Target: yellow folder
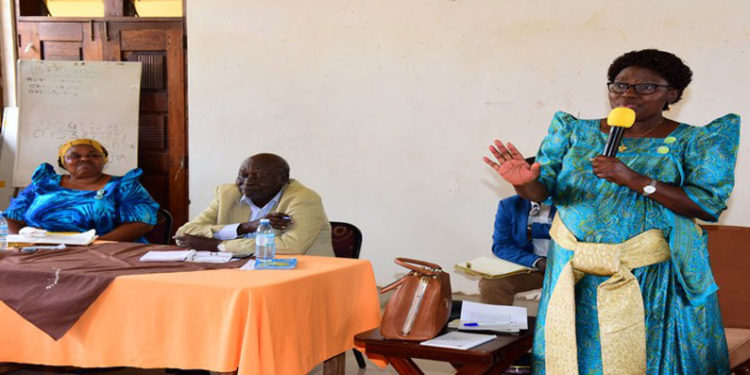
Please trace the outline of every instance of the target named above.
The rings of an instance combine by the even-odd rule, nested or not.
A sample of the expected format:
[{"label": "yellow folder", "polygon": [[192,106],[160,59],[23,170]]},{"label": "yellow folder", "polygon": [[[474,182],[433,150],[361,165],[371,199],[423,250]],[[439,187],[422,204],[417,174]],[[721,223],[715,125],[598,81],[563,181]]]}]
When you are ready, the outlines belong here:
[{"label": "yellow folder", "polygon": [[496,279],[524,273],[529,273],[535,271],[535,269],[527,267],[511,262],[495,257],[487,257],[485,256],[468,261],[462,262],[455,265],[455,269],[460,272],[470,275],[478,276],[489,279]]}]

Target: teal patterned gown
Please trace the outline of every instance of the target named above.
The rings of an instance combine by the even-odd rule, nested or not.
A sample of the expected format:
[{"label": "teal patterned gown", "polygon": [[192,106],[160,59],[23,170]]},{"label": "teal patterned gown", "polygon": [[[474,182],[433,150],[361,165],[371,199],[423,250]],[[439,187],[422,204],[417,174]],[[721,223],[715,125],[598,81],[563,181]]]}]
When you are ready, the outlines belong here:
[{"label": "teal patterned gown", "polygon": [[[580,120],[567,113],[557,112],[536,158],[541,165],[540,180],[551,193],[547,203],[554,203],[564,224],[581,242],[619,243],[652,228],[662,229],[670,246],[672,260],[632,270],[640,285],[644,301],[648,374],[728,374],[728,353],[716,293],[717,287],[711,274],[705,236],[692,219],[676,214],[653,200],[631,190],[599,178],[593,174],[590,159],[600,154],[608,136],[599,130],[599,120]],[[666,138],[624,138],[617,156],[622,162],[635,171],[664,183],[680,186],[693,201],[716,219],[724,209],[734,184],[734,169],[739,138],[740,117],[731,113],[702,127],[681,124]],[[596,299],[596,287],[609,277],[586,275],[575,285],[576,328],[579,374],[602,374]],[[545,374],[545,317],[551,292],[563,267],[572,257],[573,252],[553,243],[550,247],[533,348],[533,369],[535,374]]]},{"label": "teal patterned gown", "polygon": [[[95,229],[98,236],[105,235],[121,224],[131,222],[140,222],[152,225],[156,223],[158,205],[139,182],[138,178],[142,173],[140,169],[134,169],[121,176],[112,176],[109,182],[99,191],[86,191],[70,189],[60,186],[61,176],[56,174],[53,167],[47,163],[43,163],[34,171],[31,184],[24,189],[3,214],[5,217],[24,222],[29,226],[40,228],[51,231],[67,231],[80,232]],[[146,242],[143,238],[138,242]]]}]

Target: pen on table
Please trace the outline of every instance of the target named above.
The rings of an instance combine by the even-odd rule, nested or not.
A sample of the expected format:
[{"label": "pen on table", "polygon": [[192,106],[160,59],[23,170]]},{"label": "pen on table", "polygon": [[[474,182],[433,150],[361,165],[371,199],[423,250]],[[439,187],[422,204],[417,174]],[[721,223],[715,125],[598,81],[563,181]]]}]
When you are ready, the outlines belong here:
[{"label": "pen on table", "polygon": [[472,322],[462,323],[461,325],[466,327],[487,326],[500,325],[504,325],[511,324],[511,322],[509,321],[500,321],[498,322]]}]

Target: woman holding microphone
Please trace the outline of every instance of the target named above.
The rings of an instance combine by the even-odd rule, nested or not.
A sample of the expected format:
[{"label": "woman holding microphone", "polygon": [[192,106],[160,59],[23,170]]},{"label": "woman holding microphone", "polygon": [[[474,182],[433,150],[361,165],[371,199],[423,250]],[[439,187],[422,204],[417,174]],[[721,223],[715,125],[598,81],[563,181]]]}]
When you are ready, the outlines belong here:
[{"label": "woman holding microphone", "polygon": [[552,238],[535,334],[533,372],[539,374],[728,374],[728,356],[714,282],[709,265],[705,234],[693,219],[717,221],[732,191],[740,122],[738,115],[729,114],[698,128],[663,117],[663,112],[679,101],[693,74],[675,54],[650,49],[630,52],[619,57],[609,66],[607,86],[611,108],[625,107],[634,110],[635,121],[619,144],[616,156],[602,156],[610,127],[605,119],[583,120],[562,112],[556,113],[534,163],[529,165],[514,146],[496,140],[490,148],[495,160],[484,160],[524,198],[534,201],[553,203],[558,209],[550,234]]}]

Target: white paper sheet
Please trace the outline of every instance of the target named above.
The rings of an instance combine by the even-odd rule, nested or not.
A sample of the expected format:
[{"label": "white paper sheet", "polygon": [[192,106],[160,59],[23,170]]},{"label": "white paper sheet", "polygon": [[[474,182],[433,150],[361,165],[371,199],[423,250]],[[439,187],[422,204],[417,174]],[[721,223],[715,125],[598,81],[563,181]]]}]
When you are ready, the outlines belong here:
[{"label": "white paper sheet", "polygon": [[198,251],[190,258],[186,260],[190,262],[209,263],[226,263],[231,261],[234,255],[233,253],[229,252],[220,252],[202,251]]},{"label": "white paper sheet", "polygon": [[461,332],[457,331],[452,331],[421,343],[421,345],[448,348],[467,350],[497,338],[495,335],[482,334]]},{"label": "white paper sheet", "polygon": [[182,251],[179,250],[175,251],[149,251],[142,256],[139,260],[143,262],[174,262],[185,261],[194,255],[197,252],[194,250],[186,250]]},{"label": "white paper sheet", "polygon": [[485,304],[468,301],[463,301],[462,306],[459,329],[464,330],[489,330],[503,332],[517,332],[523,329],[528,329],[528,321],[527,312],[526,307]]},{"label": "white paper sheet", "polygon": [[21,234],[12,234],[7,236],[7,240],[10,244],[11,242],[20,243],[61,244],[72,245],[87,245],[92,243],[96,238],[96,231],[93,229],[88,231],[79,233],[69,232],[45,232],[41,237],[37,234],[32,234],[32,236],[25,236]]}]

